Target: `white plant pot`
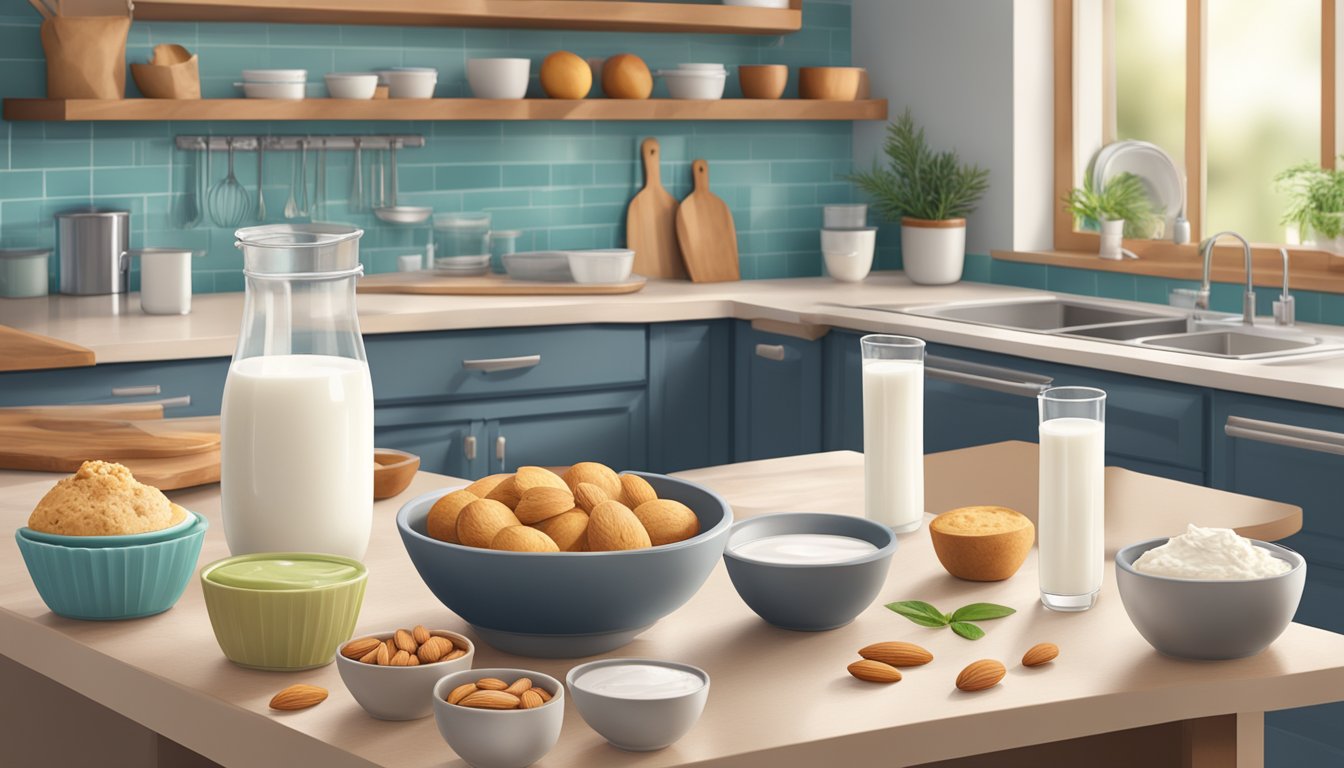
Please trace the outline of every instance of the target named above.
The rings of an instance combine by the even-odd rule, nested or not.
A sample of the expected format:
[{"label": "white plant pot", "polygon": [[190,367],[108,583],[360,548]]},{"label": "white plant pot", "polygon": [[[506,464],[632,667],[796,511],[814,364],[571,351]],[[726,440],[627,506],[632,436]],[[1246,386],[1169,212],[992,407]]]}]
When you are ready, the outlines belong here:
[{"label": "white plant pot", "polygon": [[931,285],[942,285],[956,283],[961,279],[964,268],[966,223],[965,219],[955,219],[940,221],[931,221],[906,217],[902,219],[901,234],[902,256],[905,274],[916,284]]},{"label": "white plant pot", "polygon": [[1125,220],[1113,220],[1105,219],[1100,222],[1101,229],[1100,233],[1099,252],[1100,258],[1111,260],[1119,260],[1123,259],[1122,245]]}]

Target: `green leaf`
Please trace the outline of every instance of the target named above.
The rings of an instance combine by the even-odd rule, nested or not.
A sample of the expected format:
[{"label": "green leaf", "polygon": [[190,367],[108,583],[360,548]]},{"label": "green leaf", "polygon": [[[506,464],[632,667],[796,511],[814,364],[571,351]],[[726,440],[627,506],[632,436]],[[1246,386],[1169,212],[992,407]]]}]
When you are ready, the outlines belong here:
[{"label": "green leaf", "polygon": [[977,640],[983,637],[985,633],[978,625],[963,621],[953,621],[950,625],[951,629],[957,634],[969,640]]},{"label": "green leaf", "polygon": [[956,610],[951,617],[951,622],[980,621],[1001,618],[1015,613],[1015,608],[989,603],[973,603]]},{"label": "green leaf", "polygon": [[888,604],[885,607],[905,617],[918,625],[933,628],[946,626],[948,621],[945,615],[929,603],[921,601],[901,601]]}]

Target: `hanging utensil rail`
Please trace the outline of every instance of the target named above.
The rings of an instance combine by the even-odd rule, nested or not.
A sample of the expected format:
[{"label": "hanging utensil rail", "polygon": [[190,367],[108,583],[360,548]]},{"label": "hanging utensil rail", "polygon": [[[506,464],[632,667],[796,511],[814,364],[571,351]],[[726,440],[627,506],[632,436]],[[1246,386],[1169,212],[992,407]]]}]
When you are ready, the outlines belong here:
[{"label": "hanging utensil rail", "polygon": [[266,152],[283,151],[297,151],[305,144],[311,148],[324,147],[329,150],[354,150],[356,138],[363,149],[387,149],[393,146],[400,148],[413,148],[426,146],[424,135],[374,135],[364,136],[342,135],[307,135],[261,136],[252,135],[222,136],[180,135],[175,138],[176,147],[183,150],[196,150],[227,151],[231,140],[235,152],[256,151],[260,141]]}]

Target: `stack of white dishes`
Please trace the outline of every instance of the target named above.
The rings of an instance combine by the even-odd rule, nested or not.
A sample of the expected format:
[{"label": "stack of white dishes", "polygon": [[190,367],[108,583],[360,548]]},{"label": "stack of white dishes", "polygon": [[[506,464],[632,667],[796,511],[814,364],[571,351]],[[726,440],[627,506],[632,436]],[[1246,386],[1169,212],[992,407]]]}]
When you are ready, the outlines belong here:
[{"label": "stack of white dishes", "polygon": [[339,99],[348,99],[367,100],[374,98],[379,79],[379,75],[368,73],[328,73],[324,77],[330,98]]},{"label": "stack of white dishes", "polygon": [[666,81],[671,99],[716,100],[722,98],[728,72],[721,63],[683,63],[673,70],[660,70],[657,74]]},{"label": "stack of white dishes", "polygon": [[827,273],[836,280],[843,282],[857,282],[863,280],[871,270],[875,247],[876,227],[866,226],[867,204],[839,204],[824,206],[823,227],[821,231],[821,246]]},{"label": "stack of white dishes", "polygon": [[394,99],[428,99],[433,98],[438,76],[437,68],[395,67],[376,71],[381,84],[388,85],[388,97]]},{"label": "stack of white dishes", "polygon": [[294,100],[304,100],[307,82],[307,69],[252,69],[242,71],[243,81],[234,85],[241,88],[247,98]]}]

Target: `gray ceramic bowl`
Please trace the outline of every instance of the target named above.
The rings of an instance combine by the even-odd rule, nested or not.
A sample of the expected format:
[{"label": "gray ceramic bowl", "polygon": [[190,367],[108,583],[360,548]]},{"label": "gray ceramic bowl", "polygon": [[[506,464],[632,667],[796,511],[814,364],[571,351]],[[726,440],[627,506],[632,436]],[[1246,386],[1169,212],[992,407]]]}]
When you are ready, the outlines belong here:
[{"label": "gray ceramic bowl", "polygon": [[1295,613],[1305,586],[1306,563],[1300,554],[1280,545],[1252,540],[1253,544],[1290,563],[1294,568],[1281,576],[1250,580],[1192,580],[1144,574],[1134,569],[1133,564],[1144,552],[1168,542],[1165,537],[1134,544],[1120,550],[1115,557],[1117,586],[1126,611],[1132,623],[1147,642],[1164,655],[1214,661],[1252,656],[1270,645],[1287,628]]},{"label": "gray ceramic bowl", "polygon": [[[667,747],[685,735],[698,721],[707,700],[710,682],[708,674],[695,666],[658,660],[622,658],[595,661],[572,668],[566,676],[566,684],[579,713],[589,725],[615,747],[631,751],[653,751]],[[642,664],[666,667],[691,673],[703,680],[703,685],[692,693],[660,698],[629,698],[588,690],[576,683],[584,674],[597,668],[626,664]]]},{"label": "gray ceramic bowl", "polygon": [[[739,522],[732,527],[724,557],[730,577],[738,593],[751,609],[772,625],[790,630],[811,631],[829,630],[848,624],[873,602],[885,581],[897,543],[896,535],[888,527],[860,517],[818,513],[788,513],[764,515]],[[765,563],[737,556],[732,548],[760,538],[788,534],[825,534],[845,536],[867,541],[877,547],[877,551],[861,558],[837,564],[785,564]]]},{"label": "gray ceramic bowl", "polygon": [[[436,724],[443,739],[462,759],[475,768],[524,768],[540,760],[554,747],[562,730],[564,711],[564,687],[554,678],[538,672],[513,668],[485,668],[455,672],[440,679],[433,689],[432,702]],[[495,677],[510,683],[521,677],[531,678],[533,685],[551,693],[552,700],[535,709],[495,710],[471,708],[447,703],[446,697],[455,687],[486,677]]]},{"label": "gray ceramic bowl", "polygon": [[701,534],[685,541],[642,550],[607,552],[518,553],[475,548],[436,540],[425,534],[426,517],[435,500],[454,489],[444,489],[414,498],[400,509],[396,520],[403,542],[422,579],[439,600],[472,625],[478,637],[490,646],[516,655],[553,658],[568,658],[595,655],[621,647],[691,598],[700,589],[722,555],[732,521],[731,509],[720,496],[698,485],[661,475],[636,473],[648,480],[660,497],[680,501],[694,511],[700,520]]},{"label": "gray ceramic bowl", "polygon": [[[407,667],[370,665],[337,653],[337,667],[344,684],[364,710],[374,718],[395,721],[419,719],[432,713],[432,694],[435,684],[443,677],[454,672],[471,669],[475,648],[469,639],[457,633],[432,629],[429,634],[451,639],[455,645],[468,649],[465,655],[453,660]],[[390,637],[395,631],[383,632],[360,636]]]}]

